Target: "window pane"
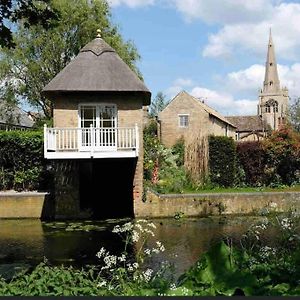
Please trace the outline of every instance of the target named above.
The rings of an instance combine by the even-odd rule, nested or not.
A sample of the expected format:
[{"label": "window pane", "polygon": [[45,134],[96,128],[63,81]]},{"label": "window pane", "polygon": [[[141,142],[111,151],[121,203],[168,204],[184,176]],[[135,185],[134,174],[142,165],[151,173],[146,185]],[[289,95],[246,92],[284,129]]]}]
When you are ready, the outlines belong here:
[{"label": "window pane", "polygon": [[187,115],[181,115],[183,116],[179,116],[179,126],[182,127],[188,127],[189,123],[189,119]]}]

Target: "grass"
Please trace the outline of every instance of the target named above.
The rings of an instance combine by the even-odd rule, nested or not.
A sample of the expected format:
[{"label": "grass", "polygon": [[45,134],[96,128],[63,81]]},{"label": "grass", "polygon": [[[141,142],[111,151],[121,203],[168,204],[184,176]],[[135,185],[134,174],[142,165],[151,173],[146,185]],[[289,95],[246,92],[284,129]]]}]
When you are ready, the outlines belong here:
[{"label": "grass", "polygon": [[295,185],[293,186],[287,186],[273,187],[275,188],[269,187],[241,187],[229,188],[217,187],[198,189],[187,189],[182,191],[183,195],[184,193],[188,194],[195,193],[249,193],[270,192],[300,192],[300,185]]}]

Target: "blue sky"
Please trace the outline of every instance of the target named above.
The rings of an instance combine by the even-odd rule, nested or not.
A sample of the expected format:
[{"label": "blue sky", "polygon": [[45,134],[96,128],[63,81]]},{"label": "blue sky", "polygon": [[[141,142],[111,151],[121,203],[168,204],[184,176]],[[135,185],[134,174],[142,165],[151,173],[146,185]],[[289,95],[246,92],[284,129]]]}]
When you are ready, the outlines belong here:
[{"label": "blue sky", "polygon": [[270,26],[272,28],[281,84],[289,88],[291,97],[300,96],[300,1],[262,0],[109,0],[112,7],[113,21],[119,25],[124,38],[133,40],[142,58],[138,65],[144,77],[145,83],[152,92],[154,97],[159,91],[164,92],[169,100],[183,89],[195,96],[204,99],[206,103],[225,115],[256,114],[256,107],[258,100],[258,90],[262,87],[264,76],[264,67]]}]

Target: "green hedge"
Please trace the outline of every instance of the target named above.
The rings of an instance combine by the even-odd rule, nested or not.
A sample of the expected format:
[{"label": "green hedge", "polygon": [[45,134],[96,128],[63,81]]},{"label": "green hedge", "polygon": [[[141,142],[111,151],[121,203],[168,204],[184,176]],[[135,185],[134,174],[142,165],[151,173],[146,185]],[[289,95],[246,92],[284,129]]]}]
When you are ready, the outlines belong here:
[{"label": "green hedge", "polygon": [[3,190],[13,189],[20,190],[28,190],[39,189],[44,184],[45,170],[45,161],[43,155],[43,134],[39,131],[12,131],[8,132],[2,131],[0,134],[0,189]]},{"label": "green hedge", "polygon": [[234,185],[236,173],[236,144],[232,138],[216,136],[209,136],[209,159],[210,179],[211,183],[218,186],[229,187]]}]

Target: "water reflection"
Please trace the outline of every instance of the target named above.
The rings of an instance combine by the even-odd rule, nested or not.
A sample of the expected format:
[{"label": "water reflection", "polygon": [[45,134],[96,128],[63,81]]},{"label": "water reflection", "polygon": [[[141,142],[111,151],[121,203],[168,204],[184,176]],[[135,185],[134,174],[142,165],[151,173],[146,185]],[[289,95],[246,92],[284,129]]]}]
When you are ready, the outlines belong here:
[{"label": "water reflection", "polygon": [[[0,264],[27,263],[31,265],[35,265],[42,261],[46,257],[50,263],[57,265],[59,264],[81,266],[88,264],[97,264],[97,259],[95,255],[99,249],[103,246],[108,249],[113,253],[118,253],[123,249],[122,240],[118,235],[111,233],[112,228],[117,224],[122,224],[129,220],[110,220],[98,222],[81,222],[77,227],[69,223],[60,222],[54,223],[43,223],[38,220],[0,220]],[[248,229],[250,225],[257,221],[258,217],[210,217],[212,218],[190,219],[183,219],[179,220],[171,219],[159,219],[151,220],[157,225],[156,235],[155,239],[160,241],[165,245],[166,251],[158,256],[153,258],[149,265],[155,268],[162,261],[169,261],[176,266],[176,275],[180,274],[198,260],[199,256],[208,249],[213,242],[218,241],[225,236],[229,236],[238,238]],[[95,230],[87,231],[81,230],[90,226],[95,226]],[[150,241],[148,246],[150,246],[155,241]],[[76,228],[81,225],[81,229]]]}]

